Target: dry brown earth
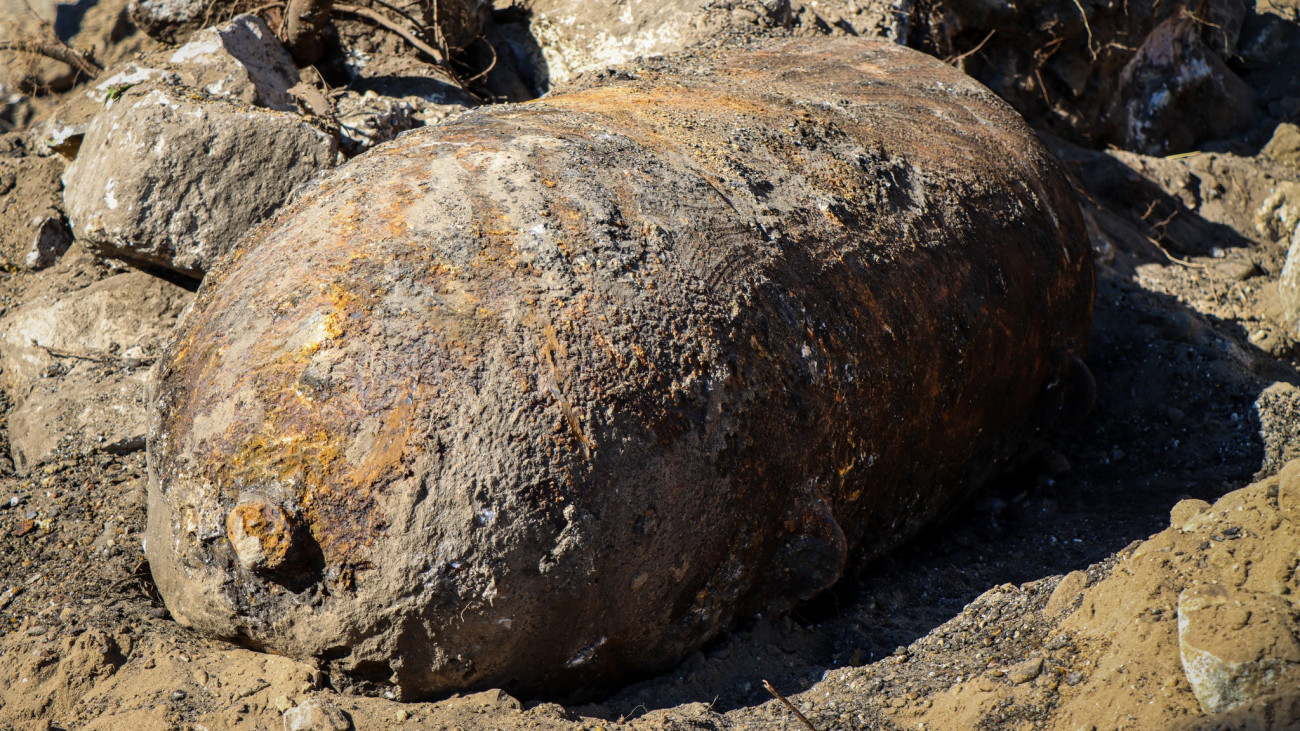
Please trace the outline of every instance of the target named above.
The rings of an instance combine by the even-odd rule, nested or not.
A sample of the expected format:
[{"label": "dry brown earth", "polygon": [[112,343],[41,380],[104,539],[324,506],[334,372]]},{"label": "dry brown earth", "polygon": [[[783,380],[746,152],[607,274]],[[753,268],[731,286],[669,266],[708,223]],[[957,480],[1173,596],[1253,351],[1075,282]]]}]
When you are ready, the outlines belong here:
[{"label": "dry brown earth", "polygon": [[[1293,485],[1275,474],[1300,452],[1300,400],[1297,337],[1277,289],[1294,224],[1296,169],[1297,75],[1278,68],[1300,19],[1295,3],[1274,0],[1246,7],[1236,55],[1225,63],[1257,93],[1256,121],[1237,138],[1204,142],[1196,154],[1158,158],[1051,142],[1076,181],[1099,271],[1098,310],[1088,364],[1097,378],[1099,405],[1084,426],[1047,438],[1042,458],[1003,478],[961,513],[782,618],[754,617],[669,672],[594,698],[514,699],[496,691],[423,703],[398,703],[304,664],[198,638],[176,626],[156,597],[143,556],[145,453],[105,447],[101,431],[67,428],[41,464],[16,466],[8,457],[26,393],[11,387],[2,398],[7,419],[0,482],[0,729],[277,729],[309,715],[302,704],[316,698],[338,710],[314,714],[322,722],[344,718],[355,728],[655,729],[800,728],[798,721],[762,688],[767,678],[821,729],[1192,729],[1293,727],[1297,722],[1295,601],[1300,533],[1293,521]],[[1119,26],[1109,20],[1084,28],[1073,2],[1045,5],[1041,17],[934,21],[913,14],[913,32],[946,29],[923,43],[942,56],[961,55],[997,28],[988,50],[956,61],[1021,104],[1034,122],[1086,143],[1087,116],[1072,115],[1107,79],[1063,93],[1078,67],[1092,65],[1087,33],[1133,49],[1143,40],[1104,36]],[[74,307],[83,289],[121,291],[114,311],[152,318],[144,329],[165,327],[172,311],[148,292],[162,285],[109,287],[142,276],[88,256],[76,245],[52,270],[0,272],[0,327],[55,300]],[[84,343],[57,348],[29,382],[77,405],[159,352],[158,340],[117,345],[84,334]],[[1244,682],[1218,686],[1221,699],[1247,688],[1253,699],[1210,716],[1192,686],[1213,675],[1185,669],[1210,666],[1214,657]],[[1061,28],[1061,48],[1038,68],[1016,60],[1040,47],[1009,32],[1019,26],[1041,44],[1050,28]],[[26,124],[49,108],[54,97],[23,96],[0,117]],[[4,136],[0,150],[10,158],[36,149],[27,137]],[[105,60],[139,40],[129,34],[100,53]],[[1255,682],[1252,666],[1273,669],[1273,684]],[[820,8],[820,17],[859,18],[846,9]],[[40,163],[22,183],[44,190]],[[0,363],[9,382],[20,370],[7,354]],[[386,39],[367,47],[377,54],[396,47]],[[107,31],[88,23],[83,31],[97,38]],[[785,33],[778,23],[752,33]],[[6,212],[24,199],[5,196]]]}]

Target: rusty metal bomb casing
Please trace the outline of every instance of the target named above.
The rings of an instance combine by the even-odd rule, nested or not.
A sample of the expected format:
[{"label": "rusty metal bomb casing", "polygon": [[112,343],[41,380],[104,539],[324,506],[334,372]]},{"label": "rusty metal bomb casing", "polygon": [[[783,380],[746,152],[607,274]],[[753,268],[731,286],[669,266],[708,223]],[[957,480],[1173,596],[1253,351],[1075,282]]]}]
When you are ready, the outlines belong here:
[{"label": "rusty metal bomb casing", "polygon": [[537,695],[620,681],[669,666],[748,613],[781,611],[833,584],[849,560],[876,556],[933,520],[1017,457],[1028,435],[1060,408],[1059,393],[1089,334],[1093,292],[1091,254],[1069,185],[1021,119],[983,87],[933,58],[883,42],[824,38],[709,59],[660,60],[528,105],[487,107],[386,144],[342,167],[248,237],[208,279],[153,378],[147,553],[159,588],[176,620],[200,630],[396,686],[403,698],[492,686]]}]

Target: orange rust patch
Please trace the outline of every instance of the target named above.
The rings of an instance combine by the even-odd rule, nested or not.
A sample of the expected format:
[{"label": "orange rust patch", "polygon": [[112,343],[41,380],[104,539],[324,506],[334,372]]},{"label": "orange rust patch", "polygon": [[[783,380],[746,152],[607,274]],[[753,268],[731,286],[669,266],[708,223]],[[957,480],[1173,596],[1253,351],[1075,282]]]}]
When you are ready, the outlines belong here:
[{"label": "orange rust patch", "polygon": [[242,501],[228,513],[226,521],[228,537],[241,563],[247,568],[253,569],[262,568],[273,570],[281,568],[285,565],[293,552],[293,524],[291,518],[279,507],[259,499]]}]

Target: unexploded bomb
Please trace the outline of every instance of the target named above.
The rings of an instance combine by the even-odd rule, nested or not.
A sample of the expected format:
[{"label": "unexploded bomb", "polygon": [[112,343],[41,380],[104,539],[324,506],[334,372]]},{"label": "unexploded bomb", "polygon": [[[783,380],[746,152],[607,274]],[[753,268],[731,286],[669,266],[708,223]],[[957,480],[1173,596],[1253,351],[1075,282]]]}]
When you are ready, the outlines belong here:
[{"label": "unexploded bomb", "polygon": [[161,594],[180,623],[397,687],[403,698],[493,685],[535,695],[615,682],[669,666],[747,613],[780,611],[834,583],[849,559],[875,556],[931,521],[1011,461],[1032,431],[1059,412],[1090,326],[1094,282],[1089,248],[1069,185],[1021,119],[983,87],[937,60],[884,42],[818,39],[725,56],[660,60],[527,105],[483,108],[380,147],[342,167],[248,237],[209,279],[154,374],[147,553]]}]

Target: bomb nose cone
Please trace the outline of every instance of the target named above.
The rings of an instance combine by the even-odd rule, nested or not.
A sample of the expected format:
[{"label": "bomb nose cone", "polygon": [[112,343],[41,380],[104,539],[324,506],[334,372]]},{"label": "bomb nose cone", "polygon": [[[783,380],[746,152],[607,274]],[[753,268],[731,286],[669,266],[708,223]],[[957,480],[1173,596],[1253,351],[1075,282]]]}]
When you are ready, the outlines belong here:
[{"label": "bomb nose cone", "polygon": [[289,565],[298,552],[295,543],[295,526],[292,518],[279,506],[262,497],[243,497],[229,512],[226,519],[227,535],[241,565],[250,571],[277,571]]}]

